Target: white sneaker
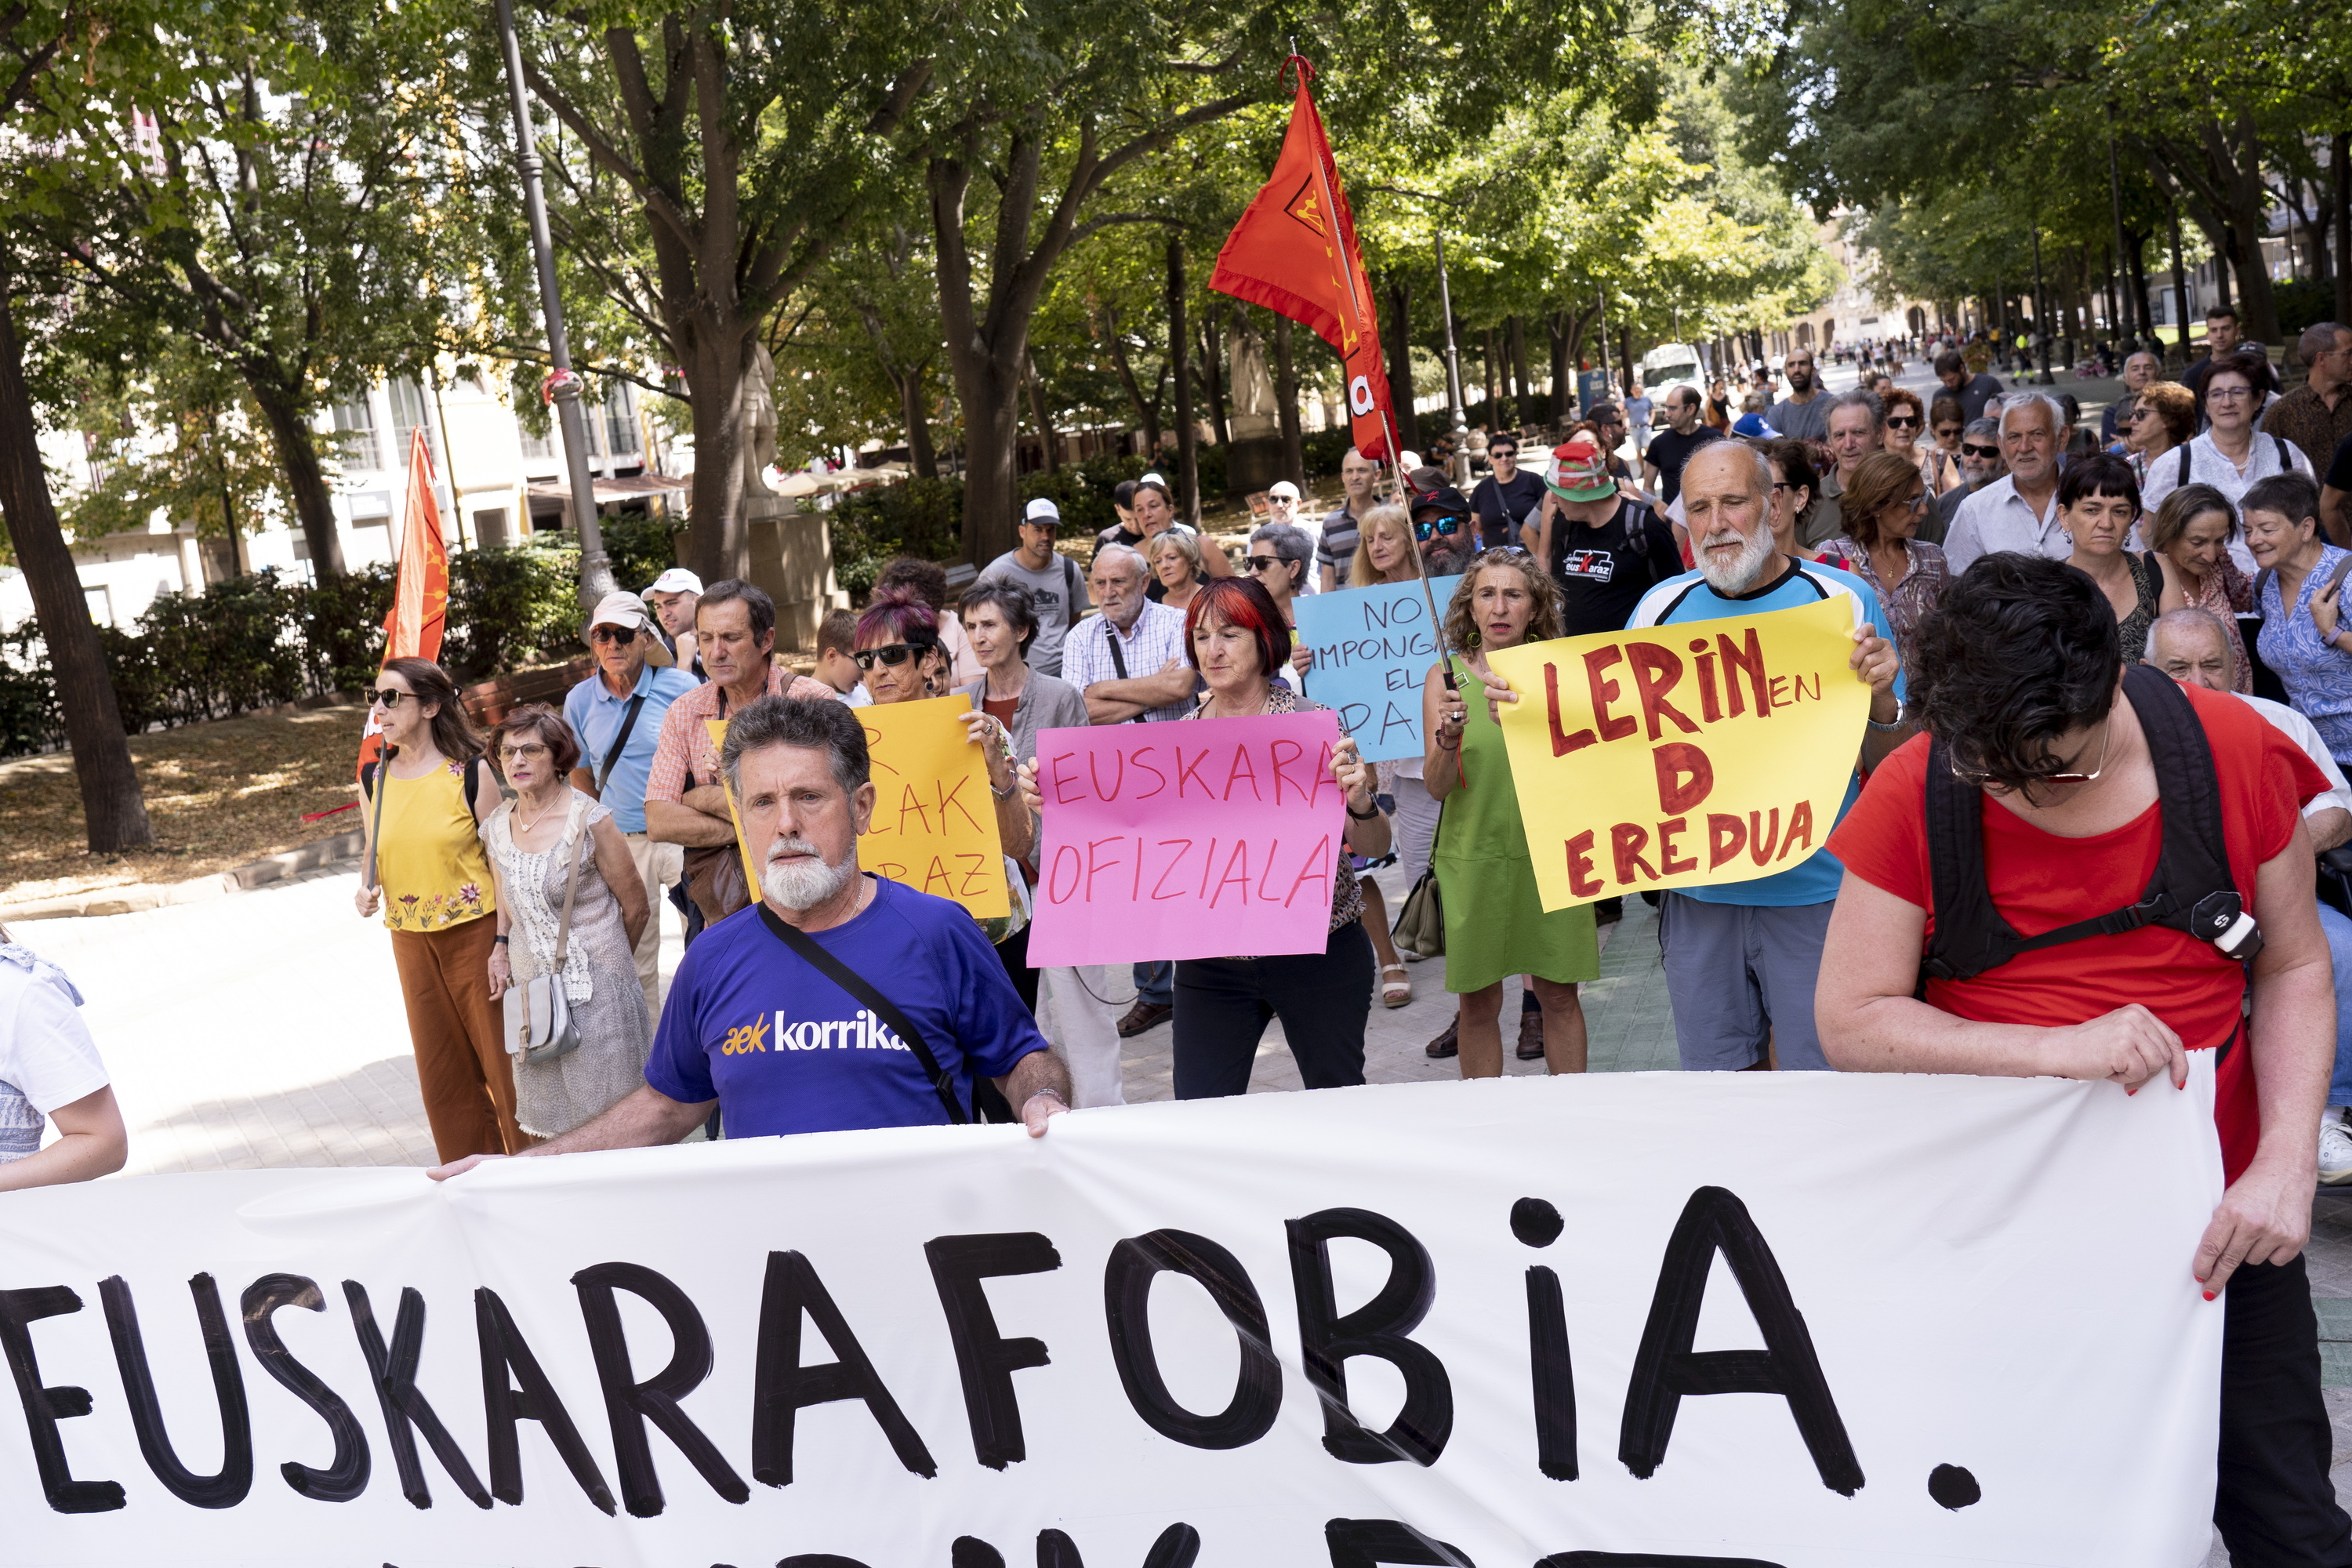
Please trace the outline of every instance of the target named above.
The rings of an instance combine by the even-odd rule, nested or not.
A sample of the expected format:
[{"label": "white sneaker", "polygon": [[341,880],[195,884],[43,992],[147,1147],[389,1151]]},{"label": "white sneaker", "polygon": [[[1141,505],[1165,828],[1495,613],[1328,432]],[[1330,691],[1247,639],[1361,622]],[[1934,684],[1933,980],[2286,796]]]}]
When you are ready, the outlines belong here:
[{"label": "white sneaker", "polygon": [[2352,1181],[2352,1128],[2346,1125],[2337,1108],[2329,1108],[2321,1123],[2318,1152],[2318,1180],[2325,1184],[2340,1184]]}]

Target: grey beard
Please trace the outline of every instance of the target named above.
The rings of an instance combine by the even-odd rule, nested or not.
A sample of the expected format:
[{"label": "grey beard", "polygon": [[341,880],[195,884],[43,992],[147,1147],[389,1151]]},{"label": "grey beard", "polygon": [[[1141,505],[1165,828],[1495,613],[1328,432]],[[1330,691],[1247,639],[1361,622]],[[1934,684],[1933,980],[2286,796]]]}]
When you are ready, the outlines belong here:
[{"label": "grey beard", "polygon": [[1727,567],[1719,565],[1707,546],[1721,542],[1725,529],[1708,534],[1696,553],[1701,574],[1712,589],[1729,597],[1746,593],[1756,584],[1775,549],[1769,531],[1760,526],[1755,532],[1742,537],[1742,552]]},{"label": "grey beard", "polygon": [[[797,912],[815,909],[838,894],[857,872],[855,850],[838,866],[825,864],[820,855],[814,859],[784,863],[771,859],[761,878],[761,889],[766,897],[781,908]],[[815,855],[815,847],[793,838],[774,846]]]}]

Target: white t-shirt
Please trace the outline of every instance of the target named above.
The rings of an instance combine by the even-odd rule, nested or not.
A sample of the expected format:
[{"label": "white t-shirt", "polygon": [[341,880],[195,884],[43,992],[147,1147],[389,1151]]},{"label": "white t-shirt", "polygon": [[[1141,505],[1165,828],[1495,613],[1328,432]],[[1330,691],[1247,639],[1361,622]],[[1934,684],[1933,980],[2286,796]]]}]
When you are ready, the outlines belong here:
[{"label": "white t-shirt", "polygon": [[2273,700],[2242,693],[2232,693],[2254,709],[2270,723],[2295,742],[2328,780],[2330,789],[2315,796],[2303,806],[2303,815],[2307,817],[2330,806],[2352,812],[2352,788],[2315,726],[2299,710]]},{"label": "white t-shirt", "polygon": [[82,1000],[63,971],[19,944],[0,942],[0,1163],[21,1159],[37,1151],[47,1114],[106,1087],[110,1080],[93,1040],[78,1010]]}]

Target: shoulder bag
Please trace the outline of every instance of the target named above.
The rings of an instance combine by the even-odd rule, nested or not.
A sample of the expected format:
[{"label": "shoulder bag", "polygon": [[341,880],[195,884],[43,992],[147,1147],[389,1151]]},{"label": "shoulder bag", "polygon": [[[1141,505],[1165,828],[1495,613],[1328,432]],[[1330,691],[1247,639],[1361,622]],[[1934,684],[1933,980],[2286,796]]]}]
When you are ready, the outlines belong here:
[{"label": "shoulder bag", "polygon": [[534,975],[526,984],[524,1000],[523,1056],[526,1065],[539,1066],[575,1051],[581,1043],[576,1024],[571,1014],[563,983],[563,973],[568,958],[568,937],[590,831],[583,822],[571,861],[551,972]]},{"label": "shoulder bag", "polygon": [[768,930],[802,959],[867,1008],[905,1043],[917,1058],[952,1126],[972,1122],[1009,1122],[1019,1120],[1005,1099],[991,1081],[973,1076],[973,1115],[968,1115],[950,1079],[911,1021],[862,975],[805,933],[781,919],[763,900],[757,908]]},{"label": "shoulder bag", "polygon": [[1391,931],[1397,947],[1426,958],[1443,957],[1445,952],[1445,934],[1441,889],[1434,866],[1438,837],[1442,832],[1444,806],[1441,802],[1437,826],[1433,830],[1429,866],[1415,882],[1403,901]]}]

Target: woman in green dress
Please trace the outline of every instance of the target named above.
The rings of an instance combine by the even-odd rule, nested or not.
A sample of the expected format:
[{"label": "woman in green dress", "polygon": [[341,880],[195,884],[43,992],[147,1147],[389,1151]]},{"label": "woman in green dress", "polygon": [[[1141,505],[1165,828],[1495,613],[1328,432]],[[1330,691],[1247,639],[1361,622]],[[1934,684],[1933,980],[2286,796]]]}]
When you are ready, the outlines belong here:
[{"label": "woman in green dress", "polygon": [[1590,904],[1548,913],[1541,908],[1502,735],[1485,701],[1464,701],[1483,690],[1487,652],[1562,635],[1559,591],[1549,575],[1525,552],[1498,548],[1481,554],[1461,579],[1444,617],[1444,644],[1463,653],[1453,660],[1458,689],[1446,688],[1444,664],[1431,668],[1424,688],[1425,788],[1443,804],[1433,855],[1445,921],[1445,987],[1460,995],[1459,1058],[1464,1078],[1501,1076],[1504,1057],[1499,1020],[1505,978],[1527,975],[1542,1010],[1544,1057],[1552,1073],[1585,1071],[1588,1040],[1577,984],[1599,977],[1596,926]]}]

